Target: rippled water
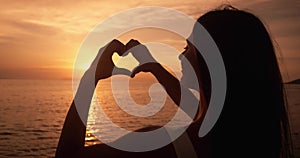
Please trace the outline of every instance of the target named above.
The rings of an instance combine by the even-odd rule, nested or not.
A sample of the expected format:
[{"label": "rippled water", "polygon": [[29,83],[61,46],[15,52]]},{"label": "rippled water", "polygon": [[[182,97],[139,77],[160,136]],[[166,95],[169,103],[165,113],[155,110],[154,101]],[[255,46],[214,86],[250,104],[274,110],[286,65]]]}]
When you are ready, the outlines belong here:
[{"label": "rippled water", "polygon": [[[72,100],[72,92],[71,81],[65,80],[0,80],[0,133],[0,157],[53,157],[54,155],[62,127],[66,114]],[[106,135],[105,139],[112,140],[118,138],[108,130],[109,122],[102,121],[101,116],[98,115],[97,111],[100,108],[94,103],[97,101],[99,102],[104,111],[113,122],[122,127],[129,130],[133,130],[150,125],[163,125],[169,121],[173,116],[177,109],[168,97],[166,106],[156,115],[150,117],[138,119],[121,111],[117,106],[111,94],[110,86],[104,82],[99,84],[98,95],[98,100],[93,101],[88,122],[88,128],[86,140],[86,145],[91,145],[99,142],[91,134],[96,134],[101,131]],[[300,147],[300,100],[299,96],[300,92],[300,85],[287,85],[289,106],[292,128],[292,133],[297,154],[299,155]],[[146,104],[151,101],[148,92],[148,88],[153,83],[152,79],[147,82],[131,82],[131,94],[135,101],[140,104]]]},{"label": "rippled water", "polygon": [[58,140],[62,126],[67,110],[72,98],[71,85],[68,81],[58,81],[36,80],[0,80],[0,113],[1,111],[0,120],[0,125],[1,129],[0,134],[0,153],[1,157],[53,157],[55,152]]}]

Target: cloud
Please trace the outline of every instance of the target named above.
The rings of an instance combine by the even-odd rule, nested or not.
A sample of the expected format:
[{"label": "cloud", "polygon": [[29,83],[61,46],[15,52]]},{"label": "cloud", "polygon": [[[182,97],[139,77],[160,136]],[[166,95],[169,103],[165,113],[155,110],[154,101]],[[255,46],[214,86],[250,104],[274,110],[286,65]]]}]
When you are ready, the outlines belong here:
[{"label": "cloud", "polygon": [[[250,1],[240,0],[196,0],[192,1],[172,0],[147,0],[143,1],[129,0],[125,2],[121,2],[116,0],[88,1],[79,0],[75,1],[68,0],[62,1],[54,1],[46,0],[42,1],[38,0],[27,1],[9,0],[1,0],[2,5],[0,7],[0,67],[32,67],[53,66],[61,64],[63,68],[67,63],[54,61],[57,59],[75,59],[76,52],[85,36],[93,28],[100,22],[118,12],[135,7],[152,5],[173,8],[183,12],[191,16],[196,19],[206,12],[215,8],[224,3],[229,3],[241,9],[245,9],[255,14],[265,22],[274,38],[278,43],[282,51],[284,57],[289,58],[295,57],[300,64],[299,56],[300,42],[300,14],[299,10],[300,6],[300,1],[294,0],[254,0]],[[145,20],[151,20],[151,13],[146,13]],[[293,62],[289,67],[295,67],[297,62]],[[293,75],[298,74],[300,77],[300,73],[295,73],[293,68]],[[168,21],[167,18],[162,20]]]},{"label": "cloud", "polygon": [[32,22],[31,21],[21,20],[15,21],[17,20],[6,19],[2,19],[1,24],[2,24],[1,28],[4,29],[6,29],[5,27],[10,27],[10,29],[7,29],[6,32],[1,36],[5,37],[9,37],[10,36],[12,40],[19,41],[16,39],[21,39],[18,37],[22,37],[22,34],[24,39],[25,35],[32,36],[53,36],[57,34],[62,31],[60,28],[50,26]]}]

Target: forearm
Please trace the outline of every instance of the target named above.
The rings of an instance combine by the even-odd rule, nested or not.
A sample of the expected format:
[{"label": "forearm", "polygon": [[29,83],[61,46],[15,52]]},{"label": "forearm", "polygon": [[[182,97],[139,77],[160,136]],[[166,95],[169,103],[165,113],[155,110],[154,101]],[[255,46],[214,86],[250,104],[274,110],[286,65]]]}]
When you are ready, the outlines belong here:
[{"label": "forearm", "polygon": [[153,66],[152,71],[153,74],[161,85],[163,86],[168,94],[175,103],[175,104],[179,106],[180,105],[181,95],[181,86],[179,80],[170,73],[165,69],[164,70],[163,66],[157,63],[156,62]]},{"label": "forearm", "polygon": [[56,153],[56,157],[65,157],[75,153],[84,147],[85,139],[86,127],[89,109],[90,105],[93,95],[96,83],[94,77],[94,73],[91,71],[87,71],[83,76],[80,82],[77,92],[69,110],[64,123]]},{"label": "forearm", "polygon": [[[195,110],[197,110],[196,115],[196,117],[199,113],[200,107],[198,107],[199,101],[190,90],[185,87],[181,85],[180,81],[165,69],[159,64],[158,63],[153,65],[152,72],[158,81],[165,89],[168,94],[175,103],[176,105],[180,106],[181,109],[193,119],[195,118],[193,114],[195,114]],[[188,105],[186,106],[181,106],[183,105]],[[196,106],[194,107],[191,106]]]}]

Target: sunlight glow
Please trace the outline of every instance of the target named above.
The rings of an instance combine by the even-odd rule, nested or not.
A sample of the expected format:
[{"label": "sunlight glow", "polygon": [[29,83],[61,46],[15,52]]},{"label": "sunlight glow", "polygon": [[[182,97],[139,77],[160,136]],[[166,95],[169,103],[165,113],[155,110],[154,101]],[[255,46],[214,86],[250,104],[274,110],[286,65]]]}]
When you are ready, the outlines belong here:
[{"label": "sunlight glow", "polygon": [[114,53],[112,57],[112,59],[116,66],[120,68],[124,68],[130,70],[130,71],[134,69],[135,67],[139,65],[139,63],[134,57],[131,53],[130,53],[124,57],[120,57],[117,53]]}]

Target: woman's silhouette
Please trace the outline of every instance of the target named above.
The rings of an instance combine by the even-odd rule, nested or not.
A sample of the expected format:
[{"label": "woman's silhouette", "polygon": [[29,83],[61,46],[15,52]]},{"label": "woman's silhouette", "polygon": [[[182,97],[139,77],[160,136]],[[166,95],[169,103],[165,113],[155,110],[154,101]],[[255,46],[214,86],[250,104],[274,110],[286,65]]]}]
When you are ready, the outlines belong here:
[{"label": "woman's silhouette", "polygon": [[[283,157],[292,157],[290,135],[288,118],[285,105],[284,88],[272,41],[267,31],[261,21],[255,16],[250,13],[238,10],[230,6],[227,6],[222,9],[211,11],[205,14],[198,19],[199,23],[206,28],[216,43],[220,51],[225,64],[227,79],[227,89],[226,98],[223,110],[217,122],[211,131],[203,138],[198,138],[198,131],[206,111],[206,105],[210,101],[211,83],[208,69],[204,60],[197,50],[191,43],[187,41],[187,46],[182,54],[188,59],[197,74],[199,84],[201,88],[201,104],[199,103],[202,107],[194,121],[187,130],[187,134],[190,139],[198,157],[270,157],[274,158]],[[90,157],[94,156],[105,157],[151,157],[156,156],[177,157],[172,144],[153,151],[138,153],[122,151],[103,144],[88,147],[84,147],[85,136],[86,128],[79,116],[73,100],[73,102],[67,115],[56,152],[56,157]],[[104,49],[102,57],[97,57],[90,69],[96,70],[96,74],[92,74],[88,69],[83,77],[88,76],[95,76],[96,84],[99,80],[110,77],[114,66],[111,57],[114,52],[119,52],[121,56],[123,52],[140,44],[138,41],[132,40],[124,46],[120,41],[114,40],[102,49]],[[132,78],[136,74],[142,71],[152,73],[163,86],[169,95],[178,106],[180,102],[180,82],[158,63],[149,63],[137,67],[131,74]],[[95,85],[94,85],[82,100],[86,100],[87,105],[79,105],[85,107],[87,116],[89,105]],[[81,97],[80,90],[87,82],[82,79],[74,100]],[[189,40],[196,40],[197,36],[202,36],[194,31]],[[143,51],[134,53],[144,53],[148,55],[150,54],[145,46]],[[183,66],[183,77],[185,77],[185,70]],[[123,70],[123,73],[131,73]]]}]

